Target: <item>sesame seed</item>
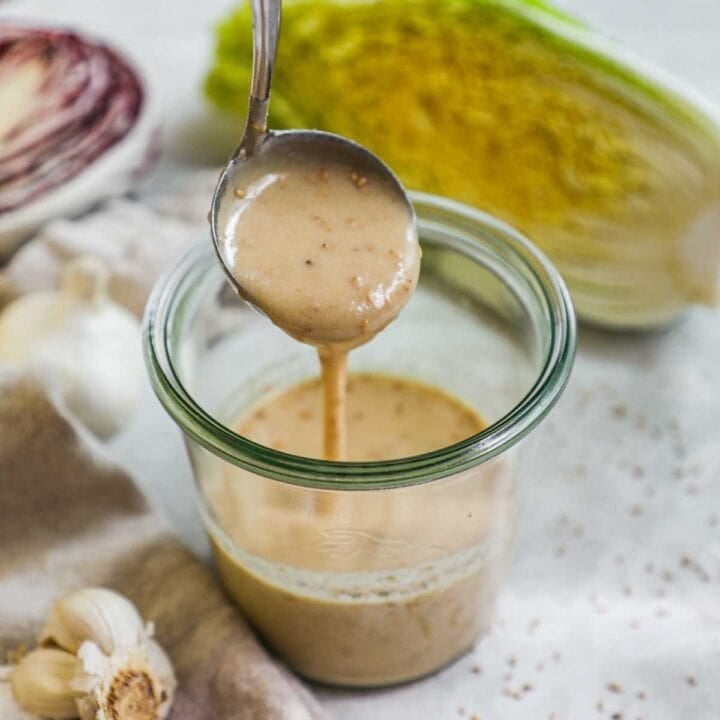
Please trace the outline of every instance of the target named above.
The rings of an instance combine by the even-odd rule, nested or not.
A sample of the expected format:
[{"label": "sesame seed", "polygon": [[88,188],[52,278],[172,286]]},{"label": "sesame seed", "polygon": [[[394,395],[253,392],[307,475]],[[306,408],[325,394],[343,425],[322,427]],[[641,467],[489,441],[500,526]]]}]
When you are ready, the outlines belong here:
[{"label": "sesame seed", "polygon": [[626,416],[628,412],[628,406],[622,403],[617,403],[611,407],[613,415],[617,418],[622,418]]},{"label": "sesame seed", "polygon": [[618,694],[622,693],[622,688],[619,684],[615,682],[612,682],[607,685],[608,692],[609,691],[613,693]]},{"label": "sesame seed", "polygon": [[245,191],[239,188],[235,188],[234,193],[235,197],[239,199],[243,199],[246,195]]}]

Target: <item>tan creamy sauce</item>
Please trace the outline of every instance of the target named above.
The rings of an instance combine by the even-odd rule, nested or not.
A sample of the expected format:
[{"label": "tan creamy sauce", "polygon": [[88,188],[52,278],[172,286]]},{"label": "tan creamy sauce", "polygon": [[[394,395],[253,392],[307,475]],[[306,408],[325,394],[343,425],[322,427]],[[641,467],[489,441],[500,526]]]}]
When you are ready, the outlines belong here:
[{"label": "tan creamy sauce", "polygon": [[225,235],[226,256],[232,258],[233,274],[245,297],[263,311],[275,324],[299,340],[318,347],[325,390],[324,435],[324,458],[339,461],[346,457],[346,429],[344,425],[345,376],[348,350],[369,340],[395,318],[412,294],[419,274],[420,252],[416,229],[409,210],[387,178],[373,173],[362,173],[346,165],[295,155],[275,155],[256,161],[235,192],[237,202]]},{"label": "tan creamy sauce", "polygon": [[274,323],[294,337],[316,346],[357,345],[376,334],[397,316],[414,289],[419,271],[419,247],[415,227],[408,209],[386,179],[375,175],[361,175],[346,166],[297,157],[292,159],[284,157],[257,161],[260,165],[236,191],[238,201],[227,229],[225,243],[234,264],[233,274],[247,298],[262,310]]},{"label": "tan creamy sauce", "polygon": [[[513,475],[506,460],[486,464],[454,479],[452,485],[384,491],[381,505],[376,492],[352,492],[327,514],[307,505],[309,492],[226,467],[225,474],[208,494],[208,500],[222,528],[248,554],[241,556],[212,539],[219,569],[227,588],[273,648],[305,676],[327,682],[362,686],[397,682],[425,675],[465,652],[490,622],[495,592],[502,567],[502,553],[469,552],[497,534],[497,524],[506,527],[512,502]],[[409,380],[376,374],[350,375],[347,390],[348,459],[358,461],[407,457],[445,447],[480,431],[484,423],[473,410],[436,388]],[[236,431],[260,444],[305,457],[323,457],[321,383],[315,379],[263,400],[237,421]],[[385,542],[390,527],[395,540]]]},{"label": "tan creamy sauce", "polygon": [[[347,385],[347,422],[348,444],[347,461],[379,461],[410,457],[445,447],[476,434],[483,428],[483,422],[474,411],[446,393],[426,384],[381,374],[361,373],[350,375]],[[265,446],[304,457],[322,458],[323,393],[321,383],[314,379],[264,401],[237,423],[236,432]]]}]

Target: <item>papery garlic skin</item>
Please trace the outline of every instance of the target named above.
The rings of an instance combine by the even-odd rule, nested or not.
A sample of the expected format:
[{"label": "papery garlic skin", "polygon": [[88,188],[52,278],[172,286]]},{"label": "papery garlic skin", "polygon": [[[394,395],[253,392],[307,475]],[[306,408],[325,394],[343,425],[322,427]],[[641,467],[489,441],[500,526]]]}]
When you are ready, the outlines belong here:
[{"label": "papery garlic skin", "polygon": [[159,645],[150,639],[130,652],[118,653],[109,657],[103,654],[95,644],[90,642],[83,643],[78,654],[84,671],[75,680],[75,687],[83,693],[77,704],[81,720],[162,720],[169,713],[176,686],[176,680],[169,660]]},{"label": "papery garlic skin", "polygon": [[76,700],[80,695],[74,688],[74,681],[83,666],[77,656],[59,649],[49,648],[40,648],[30,652],[24,656],[13,670],[10,679],[10,683],[15,700],[24,710],[51,720],[71,720],[78,717]]},{"label": "papery garlic skin", "polygon": [[33,372],[50,391],[58,396],[64,406],[99,437],[106,438],[118,431],[129,419],[138,403],[144,382],[139,323],[133,315],[110,300],[107,293],[107,270],[99,260],[85,256],[74,260],[66,266],[61,291],[25,295],[11,303],[0,315],[0,361],[25,368]]},{"label": "papery garlic skin", "polygon": [[126,651],[141,644],[145,638],[145,630],[142,619],[134,605],[123,596],[105,588],[87,588],[75,592],[58,601],[53,607],[39,638],[40,645],[56,645],[63,649],[76,654],[84,642],[90,641],[96,644],[105,654],[110,655],[121,650]]}]

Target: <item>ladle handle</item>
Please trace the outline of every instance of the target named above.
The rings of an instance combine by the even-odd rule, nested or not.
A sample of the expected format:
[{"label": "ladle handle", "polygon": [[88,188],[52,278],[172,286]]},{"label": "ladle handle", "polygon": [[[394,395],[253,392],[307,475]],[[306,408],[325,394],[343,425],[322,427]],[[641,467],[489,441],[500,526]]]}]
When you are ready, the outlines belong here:
[{"label": "ladle handle", "polygon": [[252,0],[253,30],[253,46],[254,50],[251,87],[246,130],[240,149],[245,148],[245,152],[251,152],[258,139],[267,132],[267,121],[272,78],[276,57],[281,15],[281,0]]}]

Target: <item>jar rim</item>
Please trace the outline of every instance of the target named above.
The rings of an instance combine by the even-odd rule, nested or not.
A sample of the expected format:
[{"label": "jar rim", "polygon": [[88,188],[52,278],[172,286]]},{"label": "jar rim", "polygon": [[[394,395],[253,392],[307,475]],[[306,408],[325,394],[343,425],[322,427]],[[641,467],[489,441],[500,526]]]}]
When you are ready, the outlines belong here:
[{"label": "jar rim", "polygon": [[464,471],[491,459],[513,446],[541,422],[561,395],[569,379],[575,353],[576,335],[574,310],[569,293],[558,272],[541,251],[512,227],[488,214],[453,200],[424,193],[412,192],[411,198],[421,224],[428,219],[437,223],[458,221],[501,237],[515,258],[532,277],[542,292],[540,298],[550,319],[547,348],[539,373],[527,393],[511,410],[480,432],[450,446],[412,457],[368,462],[331,461],[297,456],[263,446],[235,433],[201,407],[186,388],[175,369],[168,330],[181,299],[180,285],[211,247],[197,244],[157,282],[147,306],[143,324],[143,342],[145,359],[153,389],[169,415],[187,436],[218,457],[251,472],[284,482],[309,488],[346,491],[399,487],[425,483]]}]

